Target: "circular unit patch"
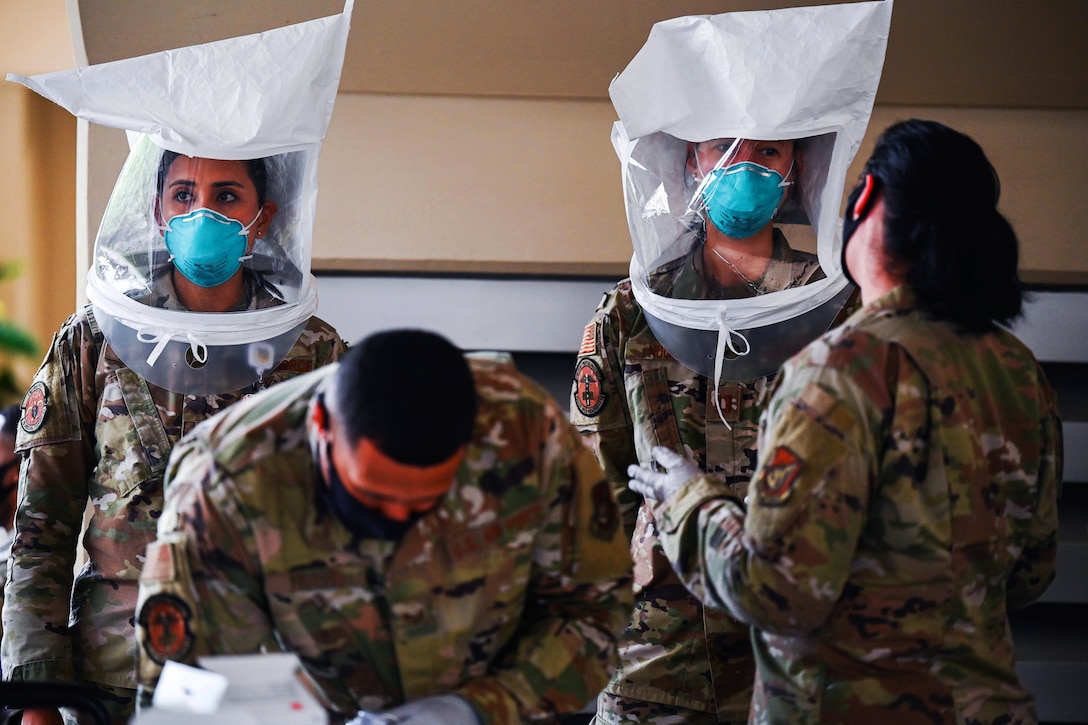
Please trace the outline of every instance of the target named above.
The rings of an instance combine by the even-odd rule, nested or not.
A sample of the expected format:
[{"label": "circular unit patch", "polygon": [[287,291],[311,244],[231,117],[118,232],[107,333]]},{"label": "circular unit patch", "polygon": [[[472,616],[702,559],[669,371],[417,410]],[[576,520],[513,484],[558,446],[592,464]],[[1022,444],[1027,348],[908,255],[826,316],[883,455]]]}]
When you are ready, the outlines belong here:
[{"label": "circular unit patch", "polygon": [[20,425],[25,432],[34,433],[44,424],[48,408],[48,391],[44,382],[38,381],[32,384],[25,395],[21,404],[22,411]]},{"label": "circular unit patch", "polygon": [[194,636],[190,625],[191,611],[188,605],[176,595],[168,594],[156,594],[147,599],[140,610],[139,625],[145,630],[144,649],[153,661],[161,665],[167,660],[182,660],[191,652],[194,642]]},{"label": "circular unit patch", "polygon": [[606,396],[602,387],[602,372],[600,366],[590,358],[582,358],[577,364],[575,372],[576,392],[574,397],[577,409],[585,416],[596,416],[601,410],[605,402]]}]

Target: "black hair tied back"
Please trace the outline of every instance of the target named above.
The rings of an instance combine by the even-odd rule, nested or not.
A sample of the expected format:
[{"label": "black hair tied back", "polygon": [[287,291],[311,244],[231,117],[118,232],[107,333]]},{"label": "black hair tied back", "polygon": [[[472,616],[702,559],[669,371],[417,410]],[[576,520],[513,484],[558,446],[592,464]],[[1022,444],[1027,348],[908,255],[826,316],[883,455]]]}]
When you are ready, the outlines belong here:
[{"label": "black hair tied back", "polygon": [[913,289],[922,308],[936,318],[951,321],[970,331],[986,331],[996,323],[1007,324],[1021,313],[1024,292],[1018,275],[1019,242],[1010,224],[997,209],[1001,186],[996,172],[979,145],[969,137],[934,121],[910,120],[892,125],[880,137],[865,170],[881,179],[885,210],[885,249],[890,259],[907,266],[906,280]]}]

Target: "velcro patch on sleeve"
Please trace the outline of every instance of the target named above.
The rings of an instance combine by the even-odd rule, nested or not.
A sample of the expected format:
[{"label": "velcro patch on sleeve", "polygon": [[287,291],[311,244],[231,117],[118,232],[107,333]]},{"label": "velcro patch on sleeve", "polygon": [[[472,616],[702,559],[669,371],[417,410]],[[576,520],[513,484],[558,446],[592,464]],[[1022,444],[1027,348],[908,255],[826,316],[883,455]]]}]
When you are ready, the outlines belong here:
[{"label": "velcro patch on sleeve", "polygon": [[44,424],[49,406],[49,392],[45,383],[39,380],[33,383],[27,391],[21,403],[21,410],[20,427],[27,433],[34,433]]},{"label": "velcro patch on sleeve", "polygon": [[146,555],[147,559],[140,575],[141,581],[169,581],[176,578],[176,570],[174,562],[172,546],[164,542],[153,542],[146,548]]},{"label": "velcro patch on sleeve", "polygon": [[600,367],[593,359],[583,358],[577,362],[575,373],[575,389],[574,400],[579,412],[586,416],[591,417],[598,415],[605,404],[607,396],[604,391],[603,380],[603,373]]},{"label": "velcro patch on sleeve", "polygon": [[788,447],[780,446],[775,451],[770,461],[760,470],[755,484],[759,502],[763,506],[780,506],[785,504],[792,494],[794,486],[803,469],[803,460]]},{"label": "velcro patch on sleeve", "polygon": [[181,661],[185,659],[193,649],[194,639],[191,623],[192,612],[188,604],[179,597],[172,594],[163,593],[153,595],[146,600],[140,610],[139,625],[143,631],[144,650],[151,659],[162,666],[167,660]]},{"label": "velcro patch on sleeve", "polygon": [[583,336],[578,353],[579,356],[588,355],[597,355],[597,337],[596,330],[597,326],[596,322],[591,322],[584,328]]}]

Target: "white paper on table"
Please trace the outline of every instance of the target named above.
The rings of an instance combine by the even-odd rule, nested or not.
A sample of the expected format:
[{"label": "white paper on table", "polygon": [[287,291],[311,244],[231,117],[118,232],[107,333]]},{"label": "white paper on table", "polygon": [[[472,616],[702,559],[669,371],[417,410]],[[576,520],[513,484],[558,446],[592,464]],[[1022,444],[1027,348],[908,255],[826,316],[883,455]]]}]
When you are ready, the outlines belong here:
[{"label": "white paper on table", "polygon": [[218,673],[167,660],[164,665],[153,695],[152,702],[153,707],[173,711],[200,714],[210,714],[216,712],[228,687],[228,677]]}]

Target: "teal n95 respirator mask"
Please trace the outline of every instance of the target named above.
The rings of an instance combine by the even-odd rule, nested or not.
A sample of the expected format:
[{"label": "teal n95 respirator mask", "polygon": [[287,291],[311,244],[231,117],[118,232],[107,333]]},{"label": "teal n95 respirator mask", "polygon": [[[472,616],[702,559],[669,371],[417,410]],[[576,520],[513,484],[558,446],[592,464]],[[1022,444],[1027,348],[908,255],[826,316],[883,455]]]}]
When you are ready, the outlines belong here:
[{"label": "teal n95 respirator mask", "polygon": [[216,287],[224,283],[236,273],[245,259],[249,241],[248,232],[260,217],[261,210],[248,225],[207,208],[200,208],[185,214],[172,217],[162,229],[166,247],[177,270],[196,285],[207,288]]},{"label": "teal n95 respirator mask", "polygon": [[772,220],[782,201],[785,189],[790,183],[778,172],[756,163],[747,161],[712,170],[701,190],[701,198],[705,204],[708,218],[726,236],[737,239],[747,238],[764,228]]}]

